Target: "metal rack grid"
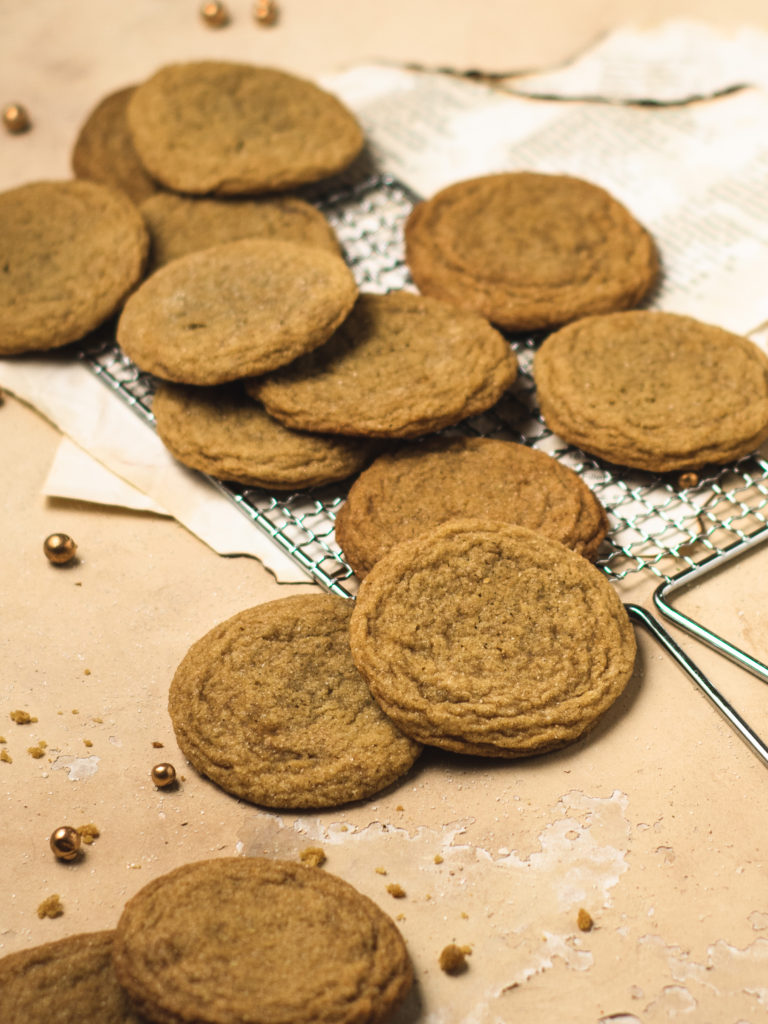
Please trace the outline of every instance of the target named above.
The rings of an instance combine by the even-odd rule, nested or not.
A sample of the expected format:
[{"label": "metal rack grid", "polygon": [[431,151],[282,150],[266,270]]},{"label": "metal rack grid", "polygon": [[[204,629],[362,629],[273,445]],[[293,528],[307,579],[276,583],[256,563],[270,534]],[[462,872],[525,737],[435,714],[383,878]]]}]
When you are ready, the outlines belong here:
[{"label": "metal rack grid", "polygon": [[[508,439],[544,450],[579,474],[607,508],[611,526],[596,563],[614,580],[622,579],[633,573],[647,572],[666,582],[738,542],[749,539],[768,525],[768,462],[757,454],[730,466],[699,474],[694,486],[680,487],[684,480],[614,467],[567,445],[549,431],[539,414],[531,371],[534,352],[541,338],[509,338],[516,352],[521,370],[514,388],[489,412],[463,422],[455,431]],[[331,222],[361,290],[380,292],[413,287],[405,261],[403,225],[417,197],[393,178],[360,173],[324,192],[306,193]],[[337,484],[293,494],[272,494],[253,488],[212,480],[216,487],[323,587],[347,597],[355,593],[357,583],[334,538],[335,514],[346,496],[346,486]],[[80,348],[80,359],[151,425],[154,421],[151,410],[154,380],[137,369],[116,345],[113,329],[106,328]]]}]

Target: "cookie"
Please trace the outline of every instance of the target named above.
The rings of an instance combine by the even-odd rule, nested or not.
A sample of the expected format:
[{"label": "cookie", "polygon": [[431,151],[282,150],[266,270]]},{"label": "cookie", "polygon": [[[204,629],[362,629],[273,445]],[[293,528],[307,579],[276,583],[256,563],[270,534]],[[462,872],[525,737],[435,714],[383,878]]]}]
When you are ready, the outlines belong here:
[{"label": "cookie", "polygon": [[153,1020],[170,1024],[376,1024],[386,1018],[407,993],[412,983],[412,968],[404,942],[393,922],[378,906],[343,880],[321,869],[283,861],[254,858],[223,858],[187,864],[149,883],[127,903],[117,927],[114,957],[116,975],[143,1012]]},{"label": "cookie", "polygon": [[659,312],[636,311],[580,320],[548,337],[535,357],[534,374],[542,413],[549,428],[570,443],[612,463],[657,472],[699,468],[709,463],[726,463],[754,451],[768,436],[768,357],[749,340],[685,316]]},{"label": "cookie", "polygon": [[248,237],[275,238],[325,249],[339,255],[339,245],[331,226],[320,211],[304,200],[290,196],[278,196],[243,199],[212,199],[183,196],[161,191],[143,202],[140,208],[150,232],[150,270],[154,270],[180,256],[226,242]]},{"label": "cookie", "polygon": [[498,174],[462,181],[443,190],[414,208],[405,227],[406,259],[412,275],[421,292],[481,313],[498,326],[517,332],[559,326],[584,315],[623,310],[637,305],[650,290],[658,277],[658,255],[652,238],[626,208],[600,187],[577,178],[526,172]]},{"label": "cookie", "polygon": [[344,169],[362,151],[363,134],[353,114],[335,97],[308,81],[275,69],[236,63],[203,61],[165,66],[137,88],[128,105],[128,119],[133,142],[141,160],[150,175],[171,190],[194,194],[238,195],[288,189],[328,177]]},{"label": "cookie", "polygon": [[0,194],[0,292],[0,356],[53,349],[83,337],[116,312],[143,274],[148,248],[148,234],[137,208],[122,192],[88,181],[33,182]]},{"label": "cookie", "polygon": [[154,395],[153,408],[158,434],[169,451],[183,464],[219,479],[272,490],[292,490],[308,488],[343,479],[361,470],[373,454],[372,444],[364,439],[337,437],[293,431],[272,418],[236,385],[224,385],[217,388],[201,388],[160,382]]},{"label": "cookie", "polygon": [[334,806],[367,797],[391,784],[409,770],[421,750],[384,716],[354,665],[349,651],[348,628],[353,603],[330,594],[295,595],[250,608],[221,623],[193,645],[176,671],[170,688],[169,711],[180,748],[193,765],[228,792],[263,806],[303,808]]},{"label": "cookie", "polygon": [[113,930],[73,936],[12,954],[0,959],[0,1019],[5,1024],[79,1024],[86,1021],[102,1024],[146,1024],[146,1020],[134,1010],[126,994],[118,983],[112,965]]},{"label": "cookie", "polygon": [[383,709],[404,732],[420,742],[463,753],[511,758],[557,749],[582,737],[621,694],[633,671],[636,648],[634,634],[625,609],[606,577],[584,558],[555,541],[522,527],[480,520],[455,519],[412,541],[403,542],[377,562],[361,585],[351,621],[350,640],[353,658]]},{"label": "cookie", "polygon": [[400,541],[411,540],[451,518],[484,518],[528,527],[553,538],[589,558],[594,558],[608,526],[605,510],[584,482],[571,470],[542,452],[507,441],[477,437],[473,438],[444,438],[379,456],[353,484],[335,522],[335,535],[346,559],[361,580],[375,563]]},{"label": "cookie", "polygon": [[358,291],[353,276],[340,256],[291,242],[261,239],[244,239],[216,246],[178,258],[148,277],[126,303],[117,325],[117,342],[140,369],[174,382],[198,385],[216,385],[279,367],[326,341],[352,308]]},{"label": "cookie", "polygon": [[290,427],[312,431],[376,437],[414,437],[446,427],[491,407],[514,382],[517,370],[516,359],[507,341],[478,315],[462,312],[435,300],[402,291],[383,295],[362,294],[349,317],[326,345],[283,370],[246,385],[248,391],[263,402],[269,413]]},{"label": "cookie", "polygon": [[72,166],[75,177],[99,182],[122,190],[137,204],[157,193],[158,187],[155,181],[147,174],[136,153],[128,127],[127,106],[136,86],[130,86],[106,96],[90,113],[80,129],[72,153]]}]

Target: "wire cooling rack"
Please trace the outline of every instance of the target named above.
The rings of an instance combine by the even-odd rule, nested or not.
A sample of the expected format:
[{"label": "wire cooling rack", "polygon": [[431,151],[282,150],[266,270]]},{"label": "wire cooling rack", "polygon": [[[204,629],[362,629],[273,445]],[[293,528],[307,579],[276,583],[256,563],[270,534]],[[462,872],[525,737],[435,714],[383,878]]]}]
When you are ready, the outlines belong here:
[{"label": "wire cooling rack", "polygon": [[[596,562],[613,580],[644,571],[667,581],[737,543],[748,540],[768,524],[768,463],[759,454],[711,471],[666,477],[614,467],[569,446],[547,429],[538,410],[531,369],[535,350],[542,338],[509,338],[521,368],[515,385],[493,409],[454,428],[470,434],[507,439],[543,450],[577,472],[609,511],[610,529]],[[368,174],[307,195],[331,222],[361,291],[378,292],[414,288],[405,261],[403,225],[417,198],[405,186],[390,177]],[[259,489],[213,480],[215,486],[323,587],[348,597],[356,591],[356,581],[334,538],[335,517],[349,485],[334,485],[293,494],[271,494]],[[139,371],[116,344],[113,329],[105,329],[80,348],[80,359],[151,425],[155,424],[152,413],[154,378]]]}]

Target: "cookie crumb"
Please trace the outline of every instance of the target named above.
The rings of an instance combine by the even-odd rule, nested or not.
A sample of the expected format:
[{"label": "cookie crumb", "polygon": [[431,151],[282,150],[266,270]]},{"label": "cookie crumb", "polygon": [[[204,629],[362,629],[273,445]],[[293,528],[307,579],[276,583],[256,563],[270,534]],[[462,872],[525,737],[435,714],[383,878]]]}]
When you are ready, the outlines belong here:
[{"label": "cookie crumb", "polygon": [[37,909],[37,915],[40,919],[47,918],[56,918],[64,914],[64,909],[63,905],[58,894],[52,894],[40,903]]},{"label": "cookie crumb", "polygon": [[403,805],[399,804],[398,804],[395,809],[395,810],[399,812],[403,812],[405,810],[404,809]]},{"label": "cookie crumb", "polygon": [[99,716],[93,716],[92,721],[98,724],[103,724],[103,718]]},{"label": "cookie crumb", "polygon": [[384,876],[387,875],[387,871],[384,867],[380,866],[378,866],[374,869],[377,874]]},{"label": "cookie crumb", "polygon": [[95,839],[99,837],[100,831],[98,827],[92,823],[88,823],[77,827],[76,830],[83,842],[89,845],[93,843]]},{"label": "cookie crumb", "polygon": [[79,710],[80,709],[72,709],[71,713],[74,715],[76,715],[80,713]]},{"label": "cookie crumb", "polygon": [[591,931],[594,925],[593,919],[590,913],[584,908],[580,908],[577,917],[577,925],[579,929],[584,932]]},{"label": "cookie crumb", "polygon": [[462,910],[461,915],[460,915],[462,919],[468,920],[469,918],[469,914]]},{"label": "cookie crumb", "polygon": [[89,748],[93,746],[93,742],[91,740],[86,738],[87,739],[83,739],[83,743],[85,747]]},{"label": "cookie crumb", "polygon": [[434,863],[437,865],[441,864],[445,861],[444,860],[443,856],[439,854],[435,854],[434,859]]},{"label": "cookie crumb", "polygon": [[0,736],[0,744],[4,744],[7,742],[5,737],[4,736]]},{"label": "cookie crumb", "polygon": [[299,859],[303,864],[314,867],[321,867],[326,861],[326,855],[322,848],[318,847],[307,847],[299,853]]},{"label": "cookie crumb", "polygon": [[457,975],[464,972],[468,967],[468,965],[466,957],[471,954],[471,947],[467,946],[461,946],[451,943],[444,947],[439,956],[439,966],[446,974]]},{"label": "cookie crumb", "polygon": [[10,713],[10,718],[17,724],[29,724],[38,722],[38,718],[30,715],[27,711],[21,710],[15,710]]},{"label": "cookie crumb", "polygon": [[6,749],[2,749],[4,750],[0,750],[0,761],[7,763],[12,763],[13,759]]},{"label": "cookie crumb", "polygon": [[85,668],[84,671],[84,675],[89,676],[91,675],[91,671],[89,668]]},{"label": "cookie crumb", "polygon": [[163,742],[157,741],[152,741],[152,747],[155,748],[163,748],[164,746]]},{"label": "cookie crumb", "polygon": [[46,744],[42,742],[37,745],[27,748],[27,752],[29,753],[32,758],[39,759],[44,756]]},{"label": "cookie crumb", "polygon": [[400,899],[405,897],[406,893],[404,889],[397,883],[390,883],[387,887],[387,891],[393,898]]}]

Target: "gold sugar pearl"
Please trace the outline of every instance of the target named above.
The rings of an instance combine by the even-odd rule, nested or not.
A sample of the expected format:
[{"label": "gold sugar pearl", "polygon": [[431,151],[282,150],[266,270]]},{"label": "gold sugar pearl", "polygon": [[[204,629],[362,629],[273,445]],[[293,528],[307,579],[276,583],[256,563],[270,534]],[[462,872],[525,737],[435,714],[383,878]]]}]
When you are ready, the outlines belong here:
[{"label": "gold sugar pearl", "polygon": [[71,537],[63,533],[55,533],[50,535],[45,539],[43,547],[46,556],[51,563],[58,565],[62,565],[70,563],[75,558],[77,546]]},{"label": "gold sugar pearl", "polygon": [[81,847],[81,837],[76,829],[70,826],[61,826],[52,833],[50,839],[50,845],[51,849],[57,858],[66,861],[71,861],[78,857]]},{"label": "gold sugar pearl", "polygon": [[161,763],[154,766],[151,771],[151,777],[154,784],[159,788],[166,788],[171,786],[175,783],[177,778],[175,769],[173,765],[169,763]]},{"label": "gold sugar pearl", "polygon": [[200,14],[202,19],[208,26],[218,28],[223,27],[229,23],[230,19],[229,11],[225,5],[221,0],[210,0],[203,4],[200,10]]},{"label": "gold sugar pearl", "polygon": [[257,0],[253,8],[253,15],[256,22],[261,25],[266,26],[274,25],[278,19],[278,8],[274,0]]},{"label": "gold sugar pearl", "polygon": [[699,477],[697,473],[690,471],[680,473],[677,483],[680,490],[684,490],[698,486],[699,482]]},{"label": "gold sugar pearl", "polygon": [[31,126],[31,121],[27,111],[21,104],[13,103],[6,106],[3,111],[3,122],[7,131],[12,134],[20,134],[28,130]]}]

